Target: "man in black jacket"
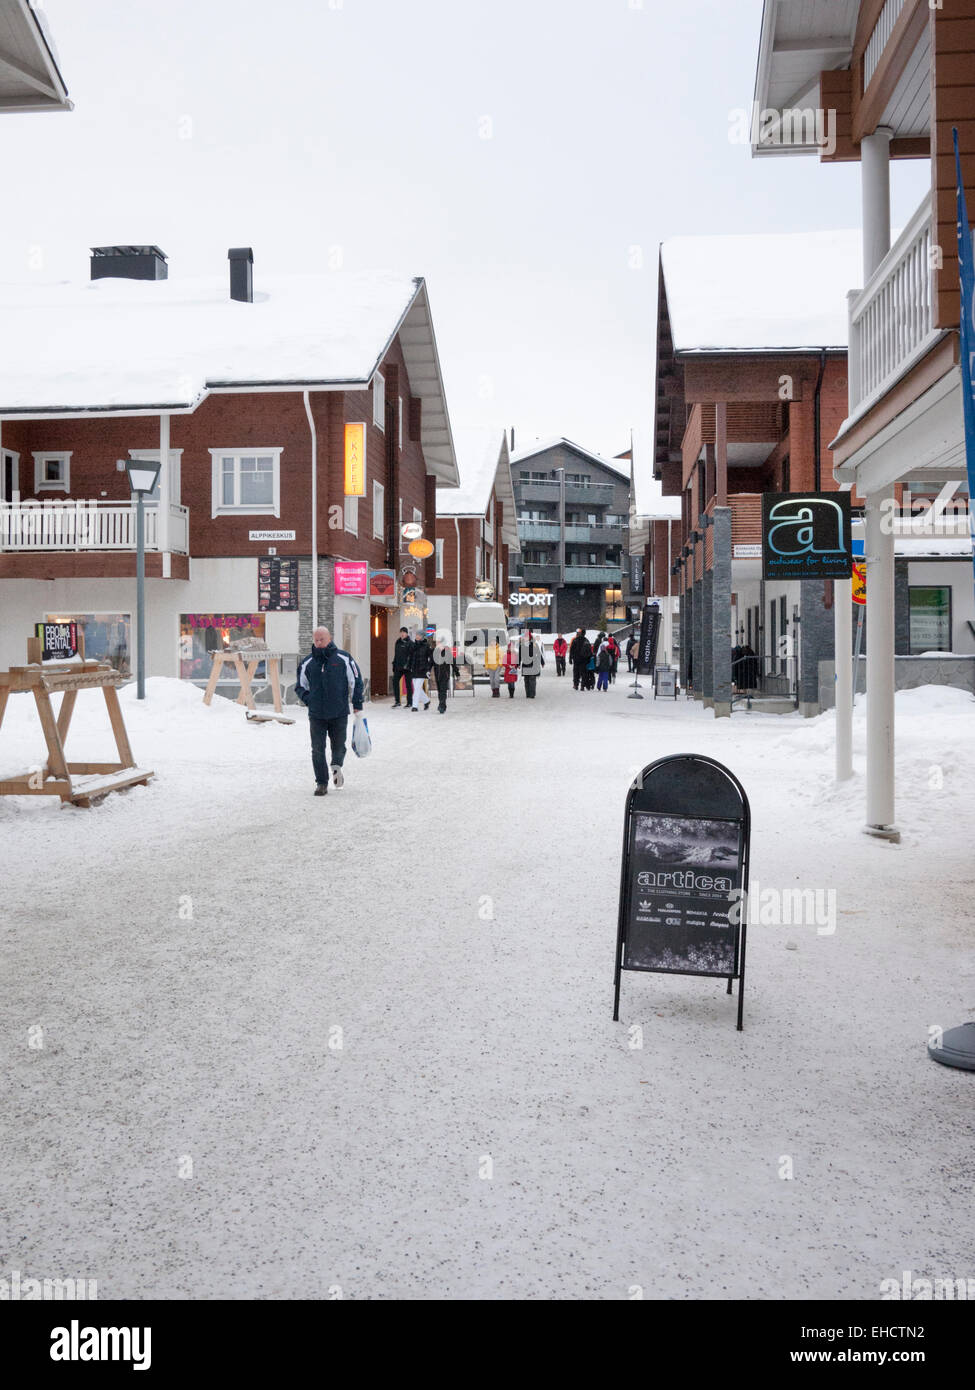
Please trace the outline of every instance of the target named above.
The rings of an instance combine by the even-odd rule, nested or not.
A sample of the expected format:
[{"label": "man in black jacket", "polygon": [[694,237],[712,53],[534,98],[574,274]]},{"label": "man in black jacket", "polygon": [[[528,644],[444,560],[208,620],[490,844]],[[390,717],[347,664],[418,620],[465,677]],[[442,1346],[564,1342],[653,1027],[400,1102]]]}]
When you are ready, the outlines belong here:
[{"label": "man in black jacket", "polygon": [[423,632],[418,632],[411,655],[411,672],[413,684],[412,707],[417,712],[419,708],[419,701],[423,701],[425,710],[430,707],[430,695],[423,690],[423,683],[433,665],[433,657],[432,648]]},{"label": "man in black jacket", "polygon": [[587,638],[583,628],[579,628],[569,648],[569,659],[573,668],[573,689],[586,688],[588,663],[593,653],[592,647]]},{"label": "man in black jacket", "polygon": [[336,787],[344,785],[343,765],[345,754],[350,699],[354,713],[362,713],[364,690],[360,671],[350,654],[337,648],[328,629],[319,627],[313,634],[313,647],[310,655],[299,663],[295,692],[308,709],[313,765],[316,781],[316,796],[325,796],[328,790],[328,773],[326,757],[326,737],[331,745],[332,778]]},{"label": "man in black jacket", "polygon": [[395,643],[393,659],[394,707],[401,707],[400,692],[400,679],[405,678],[406,699],[405,703],[408,707],[412,699],[412,685],[411,662],[413,645],[406,627],[402,627]]}]

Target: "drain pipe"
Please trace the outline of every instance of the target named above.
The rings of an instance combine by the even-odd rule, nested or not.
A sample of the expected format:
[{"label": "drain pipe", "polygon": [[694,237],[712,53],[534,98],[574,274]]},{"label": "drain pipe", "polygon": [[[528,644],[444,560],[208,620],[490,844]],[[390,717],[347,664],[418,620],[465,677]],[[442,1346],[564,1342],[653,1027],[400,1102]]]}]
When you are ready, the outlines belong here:
[{"label": "drain pipe", "polygon": [[453,519],[456,533],[456,555],[457,577],[457,611],[454,635],[455,642],[459,648],[460,642],[461,614],[460,608],[461,600],[461,554],[459,520],[455,515]]},{"label": "drain pipe", "polygon": [[827,357],[826,348],[821,349],[819,372],[814,394],[814,491],[821,491],[822,479],[821,456],[821,390],[825,372]]},{"label": "drain pipe", "polygon": [[303,399],[311,436],[311,553],[312,575],[311,612],[311,625],[313,634],[318,625],[318,587],[317,512],[317,437],[315,425],[310,405],[310,392],[306,389],[303,393]]}]

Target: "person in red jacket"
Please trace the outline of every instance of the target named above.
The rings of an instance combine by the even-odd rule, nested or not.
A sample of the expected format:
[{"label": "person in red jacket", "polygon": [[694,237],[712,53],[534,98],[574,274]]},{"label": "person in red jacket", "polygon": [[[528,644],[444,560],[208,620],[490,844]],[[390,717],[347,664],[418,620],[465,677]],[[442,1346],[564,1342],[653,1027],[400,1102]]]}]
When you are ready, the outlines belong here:
[{"label": "person in red jacket", "polygon": [[568,645],[562,634],[559,634],[556,639],[553,645],[553,651],[555,656],[556,666],[556,676],[562,676],[566,674],[566,657],[568,649]]},{"label": "person in red jacket", "polygon": [[503,680],[507,688],[510,699],[515,697],[515,685],[518,679],[519,663],[519,652],[517,641],[509,641],[503,665]]}]

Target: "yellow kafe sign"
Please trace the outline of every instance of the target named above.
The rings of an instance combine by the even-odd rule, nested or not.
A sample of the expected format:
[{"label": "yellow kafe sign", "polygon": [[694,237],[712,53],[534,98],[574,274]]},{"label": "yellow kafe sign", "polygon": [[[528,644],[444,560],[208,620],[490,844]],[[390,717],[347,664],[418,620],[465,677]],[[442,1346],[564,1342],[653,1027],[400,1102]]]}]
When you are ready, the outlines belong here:
[{"label": "yellow kafe sign", "polygon": [[344,496],[364,497],[366,493],[366,448],[365,423],[347,423],[345,427],[344,442]]}]

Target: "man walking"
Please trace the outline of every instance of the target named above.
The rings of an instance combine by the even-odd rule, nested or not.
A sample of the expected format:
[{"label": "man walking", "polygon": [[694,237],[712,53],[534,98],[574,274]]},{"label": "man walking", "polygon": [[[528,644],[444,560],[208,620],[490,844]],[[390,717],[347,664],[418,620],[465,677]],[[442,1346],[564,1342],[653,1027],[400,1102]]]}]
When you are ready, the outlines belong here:
[{"label": "man walking", "polygon": [[394,700],[393,707],[401,707],[400,692],[400,682],[401,678],[405,680],[406,693],[406,706],[410,705],[412,698],[412,686],[411,663],[413,645],[406,627],[402,627],[394,646],[393,667]]},{"label": "man walking", "polygon": [[555,658],[557,676],[564,676],[566,673],[566,655],[568,650],[568,646],[563,635],[559,633],[553,645],[553,650]]},{"label": "man walking", "polygon": [[332,780],[338,789],[344,785],[343,763],[345,759],[349,703],[356,714],[361,713],[364,699],[363,681],[358,667],[350,654],[337,648],[328,629],[321,626],[314,631],[312,652],[299,665],[295,692],[308,709],[313,765],[316,782],[315,796],[327,795],[329,781],[326,754],[326,737],[331,747]]},{"label": "man walking", "polygon": [[585,634],[584,629],[580,627],[569,648],[569,659],[573,667],[573,688],[577,690],[586,688],[587,665],[592,656],[592,648]]},{"label": "man walking", "polygon": [[438,695],[438,709],[441,714],[446,712],[446,701],[449,690],[451,674],[456,672],[453,659],[454,655],[449,633],[441,632],[438,636],[439,640],[433,650],[433,673]]}]

